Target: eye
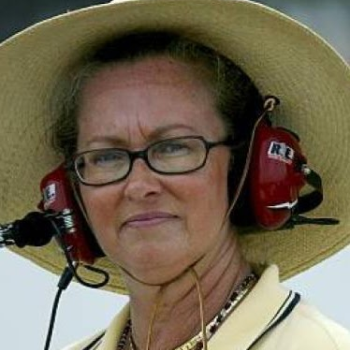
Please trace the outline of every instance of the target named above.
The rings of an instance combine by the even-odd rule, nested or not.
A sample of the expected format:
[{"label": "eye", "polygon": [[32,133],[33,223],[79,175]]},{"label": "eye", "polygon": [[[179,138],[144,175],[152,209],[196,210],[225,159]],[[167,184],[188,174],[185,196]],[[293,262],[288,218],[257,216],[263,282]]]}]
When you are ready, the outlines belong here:
[{"label": "eye", "polygon": [[180,139],[176,140],[169,140],[162,142],[159,143],[155,145],[154,146],[152,150],[153,155],[157,155],[162,157],[166,157],[181,156],[187,155],[192,152],[192,148],[189,141],[187,140],[183,140]]},{"label": "eye", "polygon": [[92,166],[97,167],[116,167],[124,165],[128,160],[128,156],[126,152],[120,150],[112,149],[107,149],[105,150],[97,150],[86,154],[85,163]]}]

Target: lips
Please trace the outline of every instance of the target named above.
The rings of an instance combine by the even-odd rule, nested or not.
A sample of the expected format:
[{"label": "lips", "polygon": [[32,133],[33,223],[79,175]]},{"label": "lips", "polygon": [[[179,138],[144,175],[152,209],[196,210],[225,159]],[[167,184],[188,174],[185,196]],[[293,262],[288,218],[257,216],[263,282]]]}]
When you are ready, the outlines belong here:
[{"label": "lips", "polygon": [[158,212],[147,212],[134,215],[133,215],[129,217],[124,221],[123,226],[130,227],[146,227],[160,224],[176,218],[178,217],[174,215],[166,212],[162,212],[156,211]]}]

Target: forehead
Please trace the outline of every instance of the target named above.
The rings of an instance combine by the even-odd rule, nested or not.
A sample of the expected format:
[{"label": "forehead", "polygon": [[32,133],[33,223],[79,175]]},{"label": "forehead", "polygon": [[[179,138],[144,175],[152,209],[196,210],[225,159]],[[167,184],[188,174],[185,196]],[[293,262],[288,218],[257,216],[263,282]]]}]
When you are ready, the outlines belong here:
[{"label": "forehead", "polygon": [[184,84],[195,86],[202,85],[209,90],[213,90],[213,84],[210,83],[210,78],[209,70],[201,63],[187,62],[174,58],[172,58],[167,55],[157,55],[131,60],[133,61],[123,61],[109,64],[100,67],[96,71],[85,83],[83,89],[83,93],[87,93],[91,89],[95,89],[102,85],[106,88],[110,87],[139,85],[141,81],[144,84],[168,84],[180,86]]},{"label": "forehead", "polygon": [[192,64],[165,56],[157,56],[131,62],[121,62],[101,68],[87,81],[82,90],[80,101],[79,124],[79,134],[86,135],[118,131],[119,134],[127,133],[132,134],[141,130],[145,134],[153,132],[154,128],[163,127],[167,124],[185,123],[192,127],[199,127],[197,133],[201,133],[200,127],[210,129],[217,130],[221,129],[221,123],[217,115],[215,104],[215,95],[207,77],[208,73],[202,65]]}]

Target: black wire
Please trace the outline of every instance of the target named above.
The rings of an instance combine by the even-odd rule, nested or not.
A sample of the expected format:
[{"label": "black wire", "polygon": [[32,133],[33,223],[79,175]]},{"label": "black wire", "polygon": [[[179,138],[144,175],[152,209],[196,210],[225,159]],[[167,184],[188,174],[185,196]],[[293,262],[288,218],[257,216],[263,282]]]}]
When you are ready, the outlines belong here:
[{"label": "black wire", "polygon": [[56,294],[52,309],[50,321],[48,330],[46,338],[44,350],[49,350],[50,345],[52,337],[55,320],[56,317],[59,300],[63,290],[59,288]]},{"label": "black wire", "polygon": [[61,231],[55,222],[52,219],[52,225],[56,232],[55,236],[63,251],[68,264],[76,280],[81,284],[87,287],[92,288],[101,288],[109,282],[109,274],[105,271],[96,267],[91,266],[87,265],[82,265],[84,268],[94,272],[103,276],[102,282],[92,283],[85,281],[81,278],[77,272],[77,267],[75,267],[69,251],[63,239],[62,240],[62,235]]},{"label": "black wire", "polygon": [[48,331],[47,333],[44,350],[49,350],[52,338],[53,331],[59,302],[62,292],[67,288],[71,281],[74,276],[78,282],[85,286],[92,288],[99,288],[103,286],[108,283],[109,279],[108,273],[96,267],[88,266],[83,265],[83,267],[94,272],[100,274],[105,278],[101,282],[97,283],[90,283],[85,281],[79,276],[77,272],[77,268],[78,264],[75,264],[72,259],[68,249],[62,237],[63,234],[53,219],[51,219],[51,223],[56,233],[55,237],[63,251],[68,265],[64,270],[60,278],[58,285],[58,290],[55,297],[52,308]]},{"label": "black wire", "polygon": [[71,281],[73,277],[73,275],[72,271],[70,267],[66,267],[63,272],[61,276],[58,284],[58,288],[53,304],[50,318],[49,327],[47,333],[44,350],[49,350],[50,345],[51,343],[54,326],[58,308],[59,301],[63,291],[67,288]]}]

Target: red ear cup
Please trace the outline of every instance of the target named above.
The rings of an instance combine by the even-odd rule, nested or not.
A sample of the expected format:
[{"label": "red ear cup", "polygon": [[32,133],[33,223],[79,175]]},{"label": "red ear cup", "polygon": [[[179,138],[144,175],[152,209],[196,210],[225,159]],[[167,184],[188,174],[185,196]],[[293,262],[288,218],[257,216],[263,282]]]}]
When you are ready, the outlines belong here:
[{"label": "red ear cup", "polygon": [[270,126],[264,118],[256,128],[252,151],[249,173],[249,187],[251,207],[257,224],[266,229],[277,229],[286,224],[291,217],[292,209],[296,206],[301,188],[306,184],[305,177],[301,170],[301,164],[306,164],[306,159],[302,153],[297,136],[291,132],[285,129]]},{"label": "red ear cup", "polygon": [[96,258],[104,255],[103,254],[94,238],[94,237],[86,223],[75,200],[66,172],[63,165],[60,166],[45,176],[42,180],[40,186],[43,198],[39,205],[39,209],[46,211],[50,210],[56,212],[61,212],[64,210],[70,210],[73,214],[71,217],[72,222],[72,227],[70,231],[63,234],[61,238],[69,250],[71,257],[74,261],[81,261],[89,264],[93,264]]}]

